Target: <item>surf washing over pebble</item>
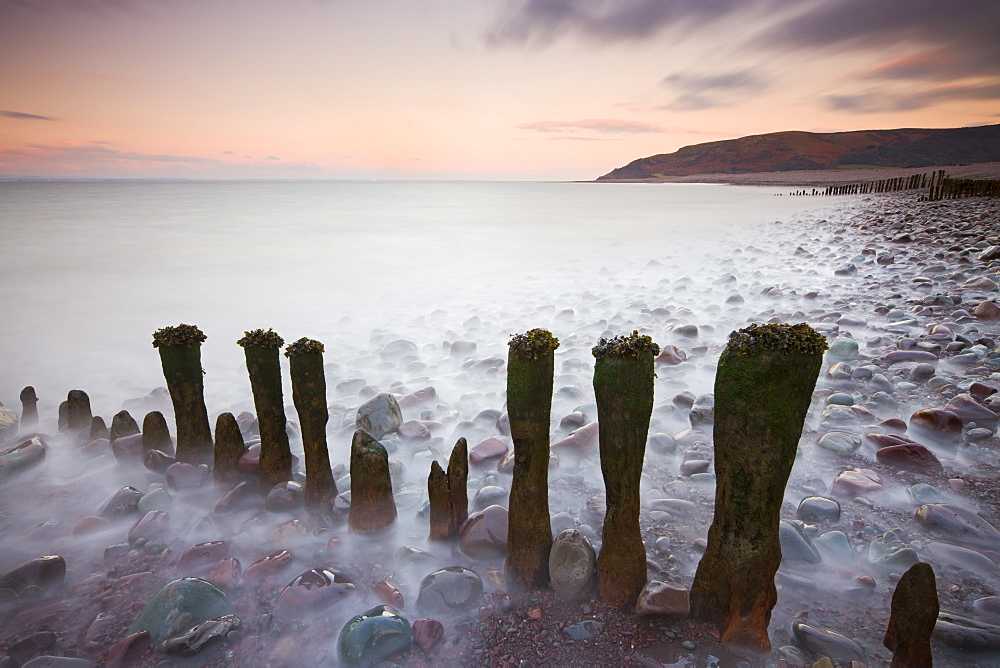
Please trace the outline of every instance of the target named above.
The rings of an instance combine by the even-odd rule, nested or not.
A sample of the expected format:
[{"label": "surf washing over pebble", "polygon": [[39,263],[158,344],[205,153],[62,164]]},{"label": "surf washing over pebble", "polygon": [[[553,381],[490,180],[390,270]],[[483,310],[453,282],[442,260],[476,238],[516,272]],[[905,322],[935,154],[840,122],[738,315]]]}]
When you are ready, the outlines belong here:
[{"label": "surf washing over pebble", "polygon": [[[731,332],[753,323],[809,323],[829,341],[782,509],[779,597],[769,629],[775,656],[800,664],[820,656],[877,663],[890,655],[880,644],[895,580],[917,559],[933,564],[940,582],[955,583],[940,603],[954,614],[938,646],[951,657],[982,657],[1000,651],[996,515],[982,495],[996,471],[995,342],[999,309],[977,308],[997,296],[996,268],[986,256],[1000,224],[995,203],[953,202],[917,205],[913,197],[777,198],[787,189],[686,185],[530,183],[82,183],[0,183],[0,212],[9,251],[0,270],[1,403],[19,413],[21,388],[35,387],[40,433],[56,435],[58,406],[74,388],[87,391],[93,415],[163,413],[174,437],[174,416],[150,334],[168,324],[195,323],[207,337],[200,350],[210,424],[224,411],[236,415],[247,445],[255,444],[254,404],[240,340],[247,330],[272,328],[289,342],[307,337],[323,343],[329,417],[327,439],[341,510],[350,503],[349,461],[359,406],[386,392],[400,405],[400,420],[373,434],[386,449],[398,516],[393,531],[375,536],[352,534],[345,524],[317,530],[301,520],[294,489],[265,509],[262,502],[220,511],[212,484],[172,479],[138,465],[120,465],[110,448],[79,447],[50,436],[44,461],[0,480],[0,575],[39,555],[58,554],[66,560],[65,602],[74,611],[54,649],[101,661],[140,615],[154,616],[153,594],[176,577],[205,576],[229,592],[238,620],[228,619],[214,592],[189,594],[208,598],[229,660],[283,662],[302,652],[348,660],[335,635],[346,625],[384,624],[413,635],[427,656],[444,663],[485,661],[480,633],[467,622],[513,614],[494,572],[502,570],[513,453],[504,410],[509,337],[542,327],[557,337],[549,476],[553,535],[574,528],[599,551],[604,507],[591,350],[602,339],[638,332],[658,344],[653,409],[641,483],[643,538],[652,582],[643,595],[690,587],[711,521],[714,492],[712,432],[716,364]],[[459,544],[428,541],[427,477],[434,460],[444,468],[458,438],[468,441],[468,507],[484,530]],[[552,632],[562,640],[584,640],[619,622],[582,591],[575,626]],[[302,471],[303,451],[286,358],[281,357],[284,400],[295,470]],[[138,491],[120,515],[105,504],[127,485]],[[634,653],[648,658],[665,639],[646,630]],[[24,616],[0,640],[14,641],[34,628]],[[218,543],[202,550],[178,568],[177,559],[196,543]],[[436,586],[451,592],[435,605],[426,601]],[[959,422],[953,425],[932,412],[947,407]]]}]

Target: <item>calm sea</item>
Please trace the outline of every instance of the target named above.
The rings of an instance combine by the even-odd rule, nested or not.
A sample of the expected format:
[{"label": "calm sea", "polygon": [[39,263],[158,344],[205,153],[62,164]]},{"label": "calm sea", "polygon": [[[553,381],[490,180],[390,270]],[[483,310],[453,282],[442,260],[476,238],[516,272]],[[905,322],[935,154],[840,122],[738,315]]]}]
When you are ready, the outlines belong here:
[{"label": "calm sea", "polygon": [[345,336],[367,336],[372,328],[391,332],[426,315],[448,313],[455,330],[478,308],[501,314],[530,298],[540,304],[571,291],[611,300],[629,269],[658,260],[664,277],[707,270],[705,266],[685,266],[686,250],[710,249],[722,239],[753,241],[760,225],[816,205],[816,200],[774,196],[785,189],[692,185],[476,182],[0,182],[0,360],[0,401],[14,407],[23,385],[34,384],[45,405],[54,406],[72,388],[88,389],[101,411],[117,411],[123,398],[163,383],[150,335],[156,328],[181,322],[198,324],[210,337],[203,350],[217,378],[245,376],[234,341],[247,329],[272,326],[289,340],[304,336],[322,339],[334,353]]}]

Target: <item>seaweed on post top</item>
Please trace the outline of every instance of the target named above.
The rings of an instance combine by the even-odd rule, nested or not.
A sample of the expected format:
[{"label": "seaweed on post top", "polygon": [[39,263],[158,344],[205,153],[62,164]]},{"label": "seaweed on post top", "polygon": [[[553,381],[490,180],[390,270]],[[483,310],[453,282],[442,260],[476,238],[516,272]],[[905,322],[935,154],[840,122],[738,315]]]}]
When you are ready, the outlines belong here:
[{"label": "seaweed on post top", "polygon": [[158,350],[164,375],[175,413],[177,446],[176,457],[178,461],[199,464],[203,463],[210,464],[213,459],[213,442],[204,397],[203,372],[200,353],[201,345],[207,337],[197,326],[181,324],[176,326],[162,328],[153,333],[153,347]]}]

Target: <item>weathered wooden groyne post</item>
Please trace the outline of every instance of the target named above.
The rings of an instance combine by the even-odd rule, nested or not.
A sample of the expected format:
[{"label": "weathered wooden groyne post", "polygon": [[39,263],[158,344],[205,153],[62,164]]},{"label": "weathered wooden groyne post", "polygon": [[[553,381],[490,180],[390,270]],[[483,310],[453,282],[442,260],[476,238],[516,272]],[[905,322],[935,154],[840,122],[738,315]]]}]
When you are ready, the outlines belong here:
[{"label": "weathered wooden groyne post", "polygon": [[219,415],[216,422],[213,461],[213,478],[217,491],[226,492],[240,482],[239,459],[246,453],[246,449],[243,438],[235,418],[231,412],[224,412]]},{"label": "weathered wooden groyne post", "polygon": [[358,429],[353,436],[350,464],[351,486],[351,504],[348,519],[349,529],[359,533],[377,533],[389,528],[396,521],[397,511],[392,490],[387,451],[383,445],[363,429]]},{"label": "weathered wooden groyne post", "polygon": [[437,461],[432,462],[428,482],[430,540],[444,540],[457,537],[459,529],[468,517],[468,494],[467,490],[468,470],[468,448],[466,439],[463,437],[458,439],[449,459],[447,471],[443,470]]},{"label": "weathered wooden groyne post", "polygon": [[207,337],[197,326],[182,324],[157,330],[153,335],[153,346],[158,349],[165,378],[175,414],[176,426],[176,457],[178,461],[199,464],[203,463],[210,464],[213,460],[213,442],[204,397],[203,373],[200,354],[201,344]]},{"label": "weathered wooden groyne post", "polygon": [[293,400],[301,425],[306,472],[305,499],[306,508],[312,511],[320,510],[336,497],[338,491],[332,474],[326,436],[326,428],[329,417],[326,399],[326,385],[323,358],[324,347],[321,342],[306,338],[302,338],[288,346],[285,354],[289,358]]},{"label": "weathered wooden groyne post", "polygon": [[530,588],[543,586],[549,583],[548,561],[552,543],[548,498],[548,468],[550,453],[549,439],[554,370],[554,353],[560,342],[546,329],[533,329],[525,333],[513,336],[509,342],[507,381],[507,409],[514,448],[514,469],[509,504],[509,527],[505,566],[507,580],[519,588]]},{"label": "weathered wooden groyne post", "polygon": [[67,428],[72,431],[79,432],[85,429],[89,430],[93,418],[91,408],[89,397],[85,391],[81,390],[70,390],[67,395],[66,406],[67,404]]},{"label": "weathered wooden groyne post", "polygon": [[261,444],[258,471],[259,491],[265,495],[276,485],[292,478],[292,459],[288,439],[281,383],[280,350],[285,340],[272,330],[255,329],[247,332],[236,343],[243,347],[260,431]]},{"label": "weathered wooden groyne post", "polygon": [[29,427],[33,427],[38,424],[37,404],[38,400],[35,390],[33,386],[26,386],[21,391],[19,396],[22,406],[22,411],[19,423],[22,431],[26,431]]},{"label": "weathered wooden groyne post", "polygon": [[593,381],[598,411],[601,468],[606,489],[607,509],[603,527],[602,544],[596,566],[599,596],[606,603],[620,607],[634,604],[646,582],[646,555],[639,524],[640,500],[640,480],[653,403],[654,361],[660,350],[649,336],[641,336],[635,330],[631,335],[602,340],[591,350],[596,359]]},{"label": "weathered wooden groyne post", "polygon": [[898,581],[891,600],[890,620],[882,644],[894,653],[890,668],[912,668],[932,665],[931,636],[936,624],[939,612],[939,605],[933,568],[925,562],[918,562],[909,568]]},{"label": "weathered wooden groyne post", "polygon": [[767,626],[778,595],[773,579],[781,560],[779,536],[780,507],[827,344],[825,338],[806,324],[753,325],[732,334],[720,358],[715,383],[715,416],[714,427],[716,490],[714,520],[709,530],[707,548],[699,564],[691,590],[691,617],[718,625],[721,641],[763,652],[770,650]]}]

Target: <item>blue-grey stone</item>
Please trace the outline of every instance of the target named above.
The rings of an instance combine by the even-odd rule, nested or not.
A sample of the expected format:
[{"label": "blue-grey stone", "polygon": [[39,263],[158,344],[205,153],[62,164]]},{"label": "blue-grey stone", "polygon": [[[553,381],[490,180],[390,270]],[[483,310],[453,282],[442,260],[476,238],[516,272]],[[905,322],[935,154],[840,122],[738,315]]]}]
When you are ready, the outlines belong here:
[{"label": "blue-grey stone", "polygon": [[911,501],[918,505],[944,502],[944,498],[938,489],[926,483],[916,483],[907,488]]},{"label": "blue-grey stone", "polygon": [[223,590],[204,580],[197,578],[181,578],[166,585],[149,600],[142,611],[129,628],[126,635],[130,635],[141,631],[149,631],[152,643],[158,644],[179,633],[192,628],[203,622],[230,613],[231,603]]},{"label": "blue-grey stone", "polygon": [[798,506],[796,514],[796,518],[809,523],[824,522],[837,522],[840,517],[841,509],[838,501],[824,497],[816,496],[811,496],[803,499]]},{"label": "blue-grey stone", "polygon": [[816,547],[824,554],[828,555],[835,561],[852,561],[854,558],[854,552],[851,546],[848,536],[842,531],[835,530],[826,532],[816,538],[813,542]]},{"label": "blue-grey stone", "polygon": [[[862,442],[860,437],[850,432],[837,430],[826,432],[819,440],[817,445],[824,449],[837,454],[846,455],[854,452],[860,447]],[[853,417],[853,412],[848,408],[844,410],[850,411]]]},{"label": "blue-grey stone", "polygon": [[855,405],[855,400],[853,396],[847,393],[834,393],[827,397],[826,403],[829,405],[836,405],[851,406]]},{"label": "blue-grey stone", "polygon": [[592,637],[604,627],[602,623],[595,620],[585,620],[585,621],[565,627],[562,631],[570,637],[577,640],[587,639]]},{"label": "blue-grey stone", "polygon": [[138,509],[143,515],[153,510],[168,510],[171,505],[171,496],[167,490],[163,488],[159,488],[151,491],[141,497],[138,501]]},{"label": "blue-grey stone", "polygon": [[473,570],[458,566],[454,566],[435,571],[426,576],[421,583],[417,603],[420,610],[428,614],[438,614],[462,610],[473,605],[483,592],[483,582]]},{"label": "blue-grey stone", "polygon": [[829,344],[829,348],[827,352],[828,357],[845,360],[854,358],[858,355],[859,349],[857,341],[844,337],[838,337]]},{"label": "blue-grey stone", "polygon": [[410,623],[395,608],[385,605],[379,605],[349,620],[341,630],[338,641],[338,652],[341,662],[347,665],[368,665],[402,650],[410,644],[412,637]]},{"label": "blue-grey stone", "polygon": [[33,467],[44,460],[46,453],[46,445],[40,437],[34,436],[0,453],[0,481],[20,471]]},{"label": "blue-grey stone", "polygon": [[804,622],[793,622],[792,627],[793,634],[799,645],[808,651],[821,656],[826,656],[836,661],[848,662],[853,661],[866,662],[867,660],[864,652],[860,646],[852,640],[840,634],[830,630],[810,625]]},{"label": "blue-grey stone", "polygon": [[799,525],[788,520],[781,520],[779,526],[779,535],[781,551],[783,560],[805,562],[813,564],[821,563],[822,558],[810,539],[803,531]]},{"label": "blue-grey stone", "polygon": [[[140,513],[139,502],[143,495],[138,489],[127,485],[119,490],[106,502],[102,506],[98,513],[98,516],[109,519],[114,519]],[[143,514],[148,511],[142,511]]]},{"label": "blue-grey stone", "polygon": [[919,561],[918,555],[900,536],[896,530],[891,530],[879,536],[869,544],[868,558],[869,562],[891,571],[902,573]]}]

